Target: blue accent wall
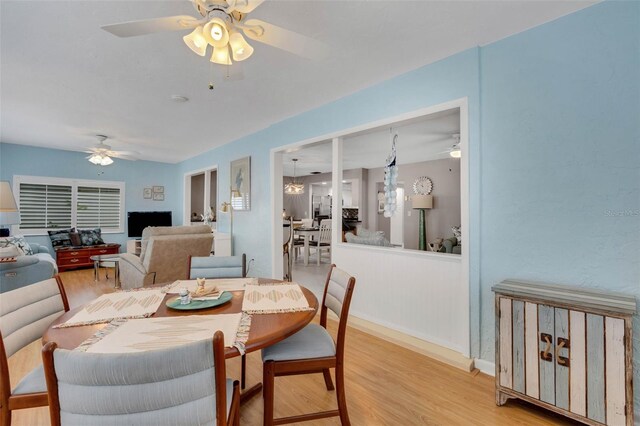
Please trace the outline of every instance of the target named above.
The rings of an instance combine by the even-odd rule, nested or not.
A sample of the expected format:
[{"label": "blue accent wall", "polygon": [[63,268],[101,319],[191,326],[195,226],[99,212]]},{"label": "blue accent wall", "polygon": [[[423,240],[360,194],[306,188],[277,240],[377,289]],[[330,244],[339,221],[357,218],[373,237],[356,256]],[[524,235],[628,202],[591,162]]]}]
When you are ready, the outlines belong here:
[{"label": "blue accent wall", "polygon": [[[14,175],[23,175],[125,182],[125,232],[103,234],[103,239],[107,242],[121,243],[121,251],[126,251],[127,232],[126,223],[126,211],[172,210],[174,224],[182,225],[182,180],[177,177],[177,165],[146,161],[131,161],[115,159],[112,165],[104,167],[95,166],[85,159],[87,154],[76,152],[0,143],[0,179],[12,182]],[[143,198],[143,188],[158,185],[165,187],[165,201],[155,201]],[[49,236],[28,236],[26,240],[46,245],[51,249]]]},{"label": "blue accent wall", "polygon": [[[615,290],[640,296],[640,2],[606,2],[493,44],[481,49],[482,173],[481,237],[480,242],[482,359],[493,359],[493,302],[490,287],[504,278],[512,277]],[[636,360],[640,359],[640,345],[635,338]],[[636,318],[635,336],[640,332]]]},{"label": "blue accent wall", "polygon": [[[269,149],[466,96],[469,100],[470,228],[471,355],[487,360],[494,360],[494,304],[490,286],[511,277],[617,290],[640,296],[640,2],[604,2],[489,45],[461,53],[384,82],[324,106],[299,115],[180,164],[182,173],[212,164],[219,164],[220,200],[228,198],[229,161],[248,155],[252,155],[252,212],[240,212],[233,218],[237,250],[256,258],[256,275],[270,274],[270,220]],[[640,345],[635,338],[636,360],[640,359]],[[640,325],[635,319],[635,336],[640,335]],[[225,219],[220,217],[219,227],[224,230]]]},{"label": "blue accent wall", "polygon": [[[218,200],[223,201],[229,198],[229,162],[250,155],[252,163],[252,206],[250,212],[236,212],[234,219],[235,251],[256,259],[251,274],[257,276],[271,275],[270,149],[467,96],[469,100],[470,240],[465,248],[470,251],[471,355],[493,362],[494,356],[494,304],[490,287],[505,278],[520,278],[615,290],[640,296],[640,2],[606,1],[484,47],[470,49],[278,123],[263,130],[175,165],[145,162],[117,162],[98,177],[97,168],[84,161],[81,154],[3,144],[0,148],[1,178],[10,180],[14,173],[127,181],[127,210],[173,209],[175,223],[181,223],[183,173],[218,164]],[[164,203],[141,200],[143,186],[164,185],[167,198]],[[634,338],[636,383],[640,383],[640,339]],[[218,229],[228,230],[228,217],[218,213]],[[634,321],[634,336],[640,336],[640,323],[637,316]],[[640,391],[636,385],[636,407],[640,407]]]}]

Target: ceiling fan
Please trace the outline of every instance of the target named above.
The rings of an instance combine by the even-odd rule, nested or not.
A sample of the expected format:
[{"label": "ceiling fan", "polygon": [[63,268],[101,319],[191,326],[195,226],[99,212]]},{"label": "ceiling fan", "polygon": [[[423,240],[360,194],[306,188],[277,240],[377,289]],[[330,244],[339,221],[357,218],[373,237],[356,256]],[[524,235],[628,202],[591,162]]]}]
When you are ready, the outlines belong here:
[{"label": "ceiling fan", "polygon": [[233,61],[242,61],[250,57],[255,49],[247,43],[242,34],[251,39],[309,59],[322,58],[328,54],[328,48],[325,44],[311,38],[257,19],[246,19],[246,15],[262,4],[264,0],[190,0],[201,18],[197,18],[187,15],[182,15],[106,25],[101,28],[119,37],[129,37],[167,31],[194,30],[183,38],[185,44],[195,53],[204,57],[210,44],[213,48],[210,61],[222,65],[231,65]]},{"label": "ceiling fan", "polygon": [[112,164],[113,160],[111,157],[129,160],[136,161],[138,153],[134,151],[116,151],[111,149],[111,146],[104,143],[108,138],[106,135],[96,135],[99,141],[95,146],[84,152],[91,154],[85,158],[90,162],[96,165],[105,166]]},{"label": "ceiling fan", "polygon": [[439,140],[432,142],[434,144],[439,143],[446,142],[453,139],[453,144],[447,149],[443,151],[437,152],[436,155],[444,154],[448,154],[451,158],[461,158],[460,139],[460,133],[455,133],[444,139]]}]

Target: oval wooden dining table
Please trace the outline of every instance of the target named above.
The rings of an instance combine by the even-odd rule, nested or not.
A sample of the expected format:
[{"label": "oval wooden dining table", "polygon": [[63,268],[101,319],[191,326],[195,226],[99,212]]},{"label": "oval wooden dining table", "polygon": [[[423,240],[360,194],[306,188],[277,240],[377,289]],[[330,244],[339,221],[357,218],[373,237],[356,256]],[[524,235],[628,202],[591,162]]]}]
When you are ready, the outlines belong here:
[{"label": "oval wooden dining table", "polygon": [[[299,312],[268,314],[253,314],[248,339],[244,347],[247,353],[262,349],[278,342],[294,334],[310,323],[316,314],[318,307],[318,300],[312,292],[305,287],[300,286],[312,310]],[[54,321],[43,335],[43,345],[51,341],[56,342],[58,347],[70,350],[74,349],[87,339],[106,326],[106,323],[62,328],[52,328],[58,324],[63,323],[72,317],[85,306],[81,305],[65,313]],[[165,298],[152,318],[194,315],[209,315],[238,313],[242,311],[244,291],[232,291],[232,299],[227,303],[211,308],[187,311],[170,309],[166,305],[166,301],[177,296],[176,294],[167,294]],[[250,398],[261,390],[261,384],[254,386],[242,394],[242,401]],[[230,358],[241,355],[236,347],[225,347],[225,357]],[[283,282],[272,279],[259,278],[259,284],[278,283]],[[163,287],[165,284],[145,287],[150,289]]]}]

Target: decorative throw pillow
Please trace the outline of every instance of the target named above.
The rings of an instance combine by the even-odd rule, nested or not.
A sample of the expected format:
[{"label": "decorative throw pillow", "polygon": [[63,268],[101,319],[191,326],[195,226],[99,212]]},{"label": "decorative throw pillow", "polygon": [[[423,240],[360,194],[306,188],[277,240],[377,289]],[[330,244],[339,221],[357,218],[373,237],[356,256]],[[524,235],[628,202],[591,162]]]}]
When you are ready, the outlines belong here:
[{"label": "decorative throw pillow", "polygon": [[8,247],[0,247],[0,259],[7,258],[11,258],[23,255],[23,252],[20,250],[15,246],[10,246]]},{"label": "decorative throw pillow", "polygon": [[52,246],[54,249],[59,247],[72,246],[70,235],[74,231],[74,227],[69,229],[65,229],[52,231],[48,231]]},{"label": "decorative throw pillow", "polygon": [[70,232],[71,245],[75,247],[82,246],[82,241],[79,233],[77,232],[72,232],[71,234]]},{"label": "decorative throw pillow", "polygon": [[15,235],[13,236],[0,238],[0,248],[4,248],[8,247],[13,246],[17,248],[21,255],[33,255],[34,253],[31,247],[26,241],[22,235]]},{"label": "decorative throw pillow", "polygon": [[101,229],[99,228],[88,230],[78,230],[82,244],[82,245],[87,246],[91,246],[96,245],[105,244],[101,236]]},{"label": "decorative throw pillow", "polygon": [[455,226],[451,228],[455,237],[456,237],[458,246],[461,246],[461,226]]}]

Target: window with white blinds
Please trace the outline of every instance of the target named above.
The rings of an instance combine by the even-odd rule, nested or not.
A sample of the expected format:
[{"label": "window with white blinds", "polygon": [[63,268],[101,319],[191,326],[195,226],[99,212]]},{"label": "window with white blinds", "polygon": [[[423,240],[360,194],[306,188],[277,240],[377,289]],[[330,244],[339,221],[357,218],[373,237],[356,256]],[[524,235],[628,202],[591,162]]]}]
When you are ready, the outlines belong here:
[{"label": "window with white blinds", "polygon": [[43,229],[68,228],[72,226],[72,186],[22,183],[21,182],[19,192],[20,229]]},{"label": "window with white blinds", "polygon": [[116,230],[120,228],[121,207],[120,188],[91,187],[87,186],[78,186],[77,193],[77,205],[76,226],[80,228],[100,228],[103,230]]},{"label": "window with white blinds", "polygon": [[14,192],[18,199],[21,221],[19,227],[21,232],[32,235],[46,233],[46,231],[74,227],[81,229],[101,228],[103,232],[124,232],[124,182],[93,181],[27,176],[14,176]]}]

